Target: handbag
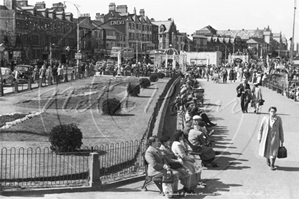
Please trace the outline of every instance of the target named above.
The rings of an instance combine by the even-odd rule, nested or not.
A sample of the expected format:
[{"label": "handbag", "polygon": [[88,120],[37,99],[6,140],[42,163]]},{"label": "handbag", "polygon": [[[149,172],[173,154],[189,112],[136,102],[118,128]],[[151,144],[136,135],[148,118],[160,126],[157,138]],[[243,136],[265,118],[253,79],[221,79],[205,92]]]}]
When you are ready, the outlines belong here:
[{"label": "handbag", "polygon": [[177,162],[173,162],[169,163],[170,168],[175,170],[183,167],[183,165],[181,163]]},{"label": "handbag", "polygon": [[277,157],[280,158],[287,158],[287,150],[284,146],[280,146],[278,152]]},{"label": "handbag", "polygon": [[162,178],[162,183],[172,183],[176,180],[174,180],[174,176],[171,170],[170,170],[165,173],[164,174]]},{"label": "handbag", "polygon": [[264,104],[265,100],[261,99],[259,100],[258,101],[259,105],[262,106]]}]

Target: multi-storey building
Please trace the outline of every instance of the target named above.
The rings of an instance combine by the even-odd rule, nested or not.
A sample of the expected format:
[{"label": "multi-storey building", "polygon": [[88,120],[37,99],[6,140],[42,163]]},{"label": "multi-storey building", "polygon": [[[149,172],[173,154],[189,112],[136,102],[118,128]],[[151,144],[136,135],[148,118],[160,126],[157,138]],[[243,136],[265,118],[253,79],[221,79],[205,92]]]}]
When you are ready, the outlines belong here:
[{"label": "multi-storey building", "polygon": [[[109,5],[109,10],[107,14],[97,14],[97,20],[102,22],[104,24],[108,24],[113,27],[120,32],[123,33],[122,41],[125,41],[125,47],[133,48],[140,59],[143,56],[147,56],[150,51],[154,49],[157,49],[158,43],[156,40],[158,37],[158,27],[152,24],[148,17],[145,14],[145,10],[141,8],[139,15],[136,13],[136,9],[134,9],[133,14],[130,14],[126,5],[120,5],[116,6],[114,2]],[[118,47],[122,47],[123,44],[117,43]]]},{"label": "multi-storey building", "polygon": [[170,18],[168,20],[162,21],[156,21],[153,19],[151,20],[152,24],[154,24],[158,26],[159,45],[158,48],[159,49],[176,48],[174,49],[179,50],[179,44],[181,48],[181,43],[179,42],[178,44],[177,31],[178,33],[174,20]]},{"label": "multi-storey building", "polygon": [[[287,39],[281,38],[281,35],[273,34],[270,28],[245,30],[246,29],[238,30],[217,30],[210,26],[208,26],[196,31],[193,35],[193,39],[195,47],[194,51],[221,51],[222,53],[223,59],[227,59],[229,53],[241,52],[242,53],[249,53],[252,57],[257,58],[266,57],[270,52],[274,51],[278,51],[278,49],[282,49],[281,52],[283,52],[283,49],[286,49],[285,40]],[[204,42],[206,36],[207,42]]]},{"label": "multi-storey building", "polygon": [[101,48],[100,51],[100,56],[98,59],[108,58],[110,56],[112,48],[115,47],[124,47],[126,46],[125,41],[126,35],[122,32],[118,30],[114,27],[110,25],[108,24],[110,23],[103,23],[99,17],[100,16],[98,12],[96,15],[96,20],[93,20],[93,25],[94,25],[100,29],[102,30],[103,38],[103,42],[98,46]]},{"label": "multi-storey building", "polygon": [[[28,0],[4,0],[4,5],[0,9],[0,38],[4,43],[6,48],[3,54],[3,61],[6,65],[10,63],[25,62],[36,60],[45,60],[54,59],[62,61],[65,61],[68,55],[74,56],[76,49],[76,22],[74,22],[72,13],[65,13],[63,3],[53,4],[52,8],[46,8],[46,4],[43,2],[38,2],[33,6],[28,4]],[[70,48],[70,52],[65,50],[68,45]]]}]

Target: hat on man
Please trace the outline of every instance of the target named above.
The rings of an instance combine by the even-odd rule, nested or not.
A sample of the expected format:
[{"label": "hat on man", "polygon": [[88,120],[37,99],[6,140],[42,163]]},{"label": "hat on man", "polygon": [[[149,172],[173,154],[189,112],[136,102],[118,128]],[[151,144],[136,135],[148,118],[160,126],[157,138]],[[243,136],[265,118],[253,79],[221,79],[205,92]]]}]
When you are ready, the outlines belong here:
[{"label": "hat on man", "polygon": [[201,121],[201,117],[198,115],[194,115],[193,118],[193,120],[199,120],[200,119]]}]

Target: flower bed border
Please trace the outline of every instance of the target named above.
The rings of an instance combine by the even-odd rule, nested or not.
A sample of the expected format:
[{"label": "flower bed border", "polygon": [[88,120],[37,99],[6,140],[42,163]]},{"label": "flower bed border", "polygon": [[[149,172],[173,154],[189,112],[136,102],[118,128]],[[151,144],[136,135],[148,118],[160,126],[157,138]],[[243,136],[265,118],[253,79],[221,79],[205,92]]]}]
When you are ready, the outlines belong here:
[{"label": "flower bed border", "polygon": [[20,118],[10,122],[6,122],[5,125],[0,128],[1,129],[9,129],[9,128],[25,121],[37,116],[41,114],[43,112],[29,112],[28,114],[19,112],[14,112],[12,113],[11,113],[0,115],[0,117],[5,116],[11,116],[17,114],[26,114],[26,116],[22,118]]}]

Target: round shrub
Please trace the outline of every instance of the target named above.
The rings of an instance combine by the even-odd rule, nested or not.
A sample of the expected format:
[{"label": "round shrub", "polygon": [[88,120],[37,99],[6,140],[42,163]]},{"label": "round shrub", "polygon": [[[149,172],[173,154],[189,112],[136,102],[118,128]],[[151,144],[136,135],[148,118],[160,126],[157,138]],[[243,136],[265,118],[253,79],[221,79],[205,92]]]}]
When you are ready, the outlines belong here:
[{"label": "round shrub", "polygon": [[127,91],[130,96],[138,96],[139,93],[140,95],[140,85],[131,84],[130,81],[127,86]]},{"label": "round shrub", "polygon": [[159,72],[158,74],[157,72],[157,77],[161,79],[165,77],[165,74],[161,72]]},{"label": "round shrub", "polygon": [[141,88],[146,88],[150,86],[151,84],[150,80],[147,78],[142,78],[140,79],[139,80],[139,84]]},{"label": "round shrub", "polygon": [[102,106],[102,111],[104,115],[116,115],[120,113],[121,111],[121,105],[120,101],[115,98],[110,98],[112,99],[107,99],[103,101]]},{"label": "round shrub", "polygon": [[157,74],[151,74],[149,78],[151,82],[155,82],[159,79],[158,78]]},{"label": "round shrub", "polygon": [[50,149],[54,151],[61,152],[66,152],[75,151],[76,149],[80,149],[80,148],[82,144],[82,133],[81,131],[76,124],[71,123],[71,124],[62,125],[54,126],[50,132],[50,136],[49,140],[51,144]]}]

